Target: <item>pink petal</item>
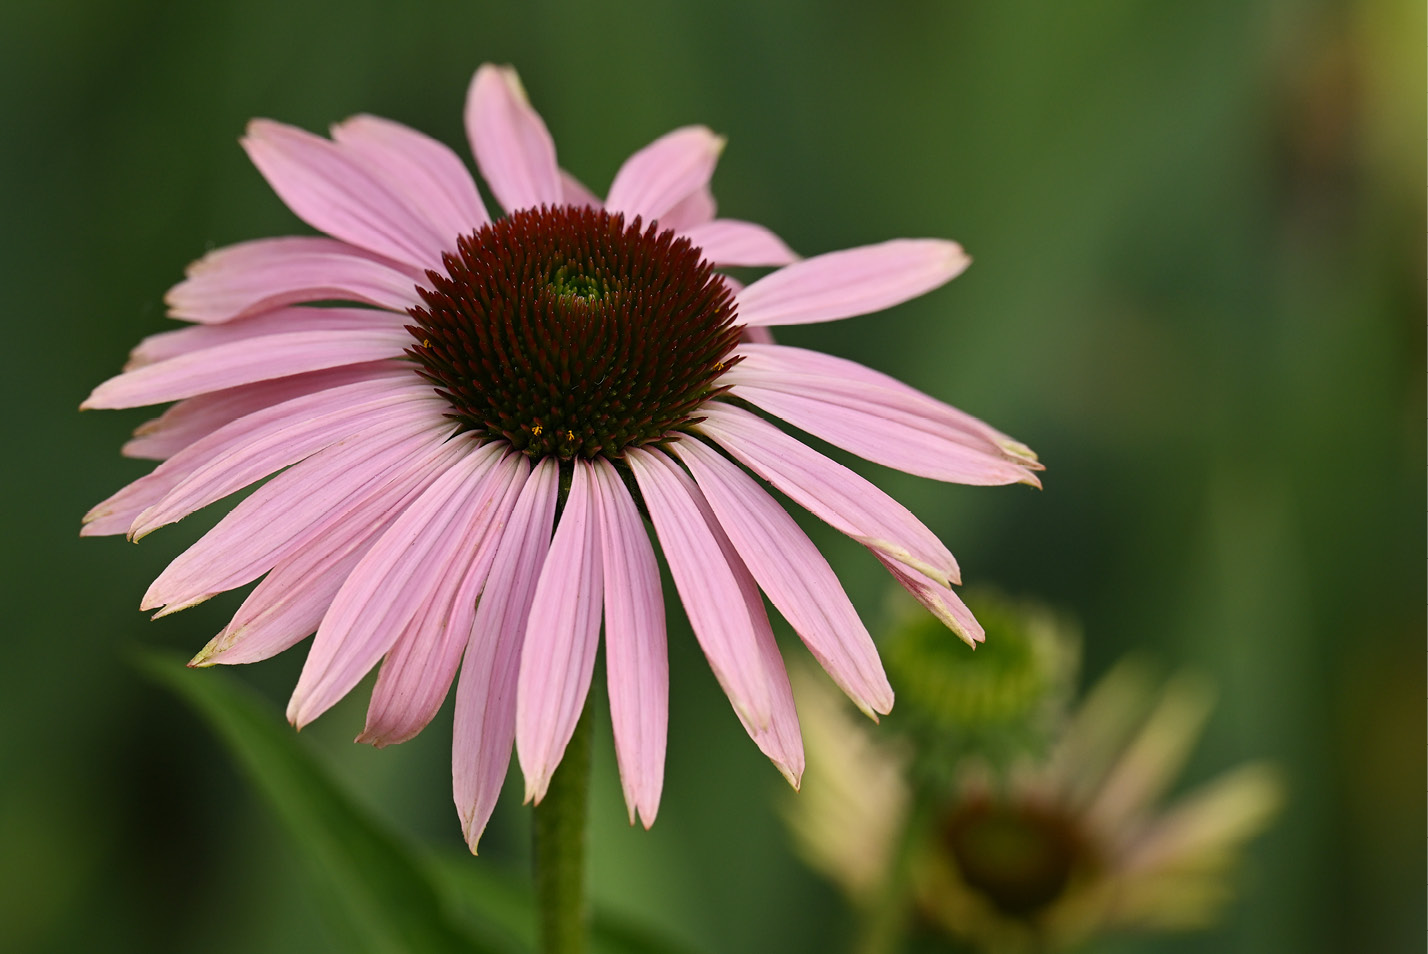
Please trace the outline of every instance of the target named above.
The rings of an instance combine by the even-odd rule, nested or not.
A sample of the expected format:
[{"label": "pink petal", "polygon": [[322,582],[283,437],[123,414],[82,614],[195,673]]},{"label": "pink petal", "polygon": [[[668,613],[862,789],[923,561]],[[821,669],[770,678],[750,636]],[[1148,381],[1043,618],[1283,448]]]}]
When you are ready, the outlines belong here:
[{"label": "pink petal", "polygon": [[171,562],[146,593],[140,609],[165,608],[160,615],[166,615],[253,580],[305,546],[316,544],[329,529],[345,520],[366,498],[380,493],[401,476],[423,468],[453,429],[453,423],[427,415],[404,426],[385,425],[354,434],[347,442],[331,446],[283,472],[260,487],[184,553]]},{"label": "pink petal", "polygon": [[827,561],[789,515],[744,472],[698,440],[679,439],[671,445],[690,470],[723,529],[754,578],[832,678],[858,706],[873,717],[890,712],[894,699],[874,644]]},{"label": "pink petal", "polygon": [[337,529],[341,532],[325,541],[331,549],[309,548],[274,566],[240,607],[233,620],[188,663],[192,668],[223,664],[245,664],[266,659],[288,649],[316,631],[340,587],[382,532],[389,528],[396,515],[386,514],[374,525],[353,521]]},{"label": "pink petal", "polygon": [[315,632],[340,588],[353,569],[408,505],[468,449],[462,441],[450,441],[440,446],[425,468],[408,474],[384,492],[363,501],[344,520],[326,531],[319,546],[307,546],[276,565],[254,589],[227,626],[190,661],[189,666],[249,663],[265,659],[283,651]]},{"label": "pink petal", "polygon": [[[749,736],[795,790],[799,789],[805,764],[801,733],[794,700],[786,670],[756,586],[748,571],[741,564],[735,571],[751,618],[755,620],[755,644],[757,652],[757,663],[763,671],[770,690],[771,714],[768,726],[760,728],[735,711]],[[737,556],[728,551],[735,561]]]},{"label": "pink petal", "polygon": [[381,184],[356,158],[333,142],[285,124],[260,119],[251,121],[241,144],[269,184],[295,214],[314,228],[351,244],[420,268],[440,266],[440,254],[450,237],[438,233],[403,200]]},{"label": "pink petal", "polygon": [[605,662],[616,755],[631,825],[637,813],[647,829],[654,822],[661,794],[666,750],[669,685],[664,606],[658,565],[642,519],[626,486],[610,463],[598,458],[594,463],[597,510],[605,583]]},{"label": "pink petal", "polygon": [[423,396],[410,376],[378,378],[304,396],[236,419],[178,453],[146,476],[135,481],[91,510],[84,518],[89,536],[128,531],[142,512],[158,503],[198,471],[205,469],[228,472],[232,455],[256,446],[259,450],[271,447],[274,440],[290,444],[290,453],[280,455],[274,466],[227,490],[235,490],[293,463],[365,426],[363,418],[368,408],[392,403],[396,394]]},{"label": "pink petal", "polygon": [[954,591],[944,585],[919,574],[906,572],[906,568],[888,559],[874,550],[875,555],[903,587],[967,644],[975,648],[977,644],[985,640],[985,631]]},{"label": "pink petal", "polygon": [[627,220],[640,215],[647,223],[663,216],[681,200],[705,186],[710,179],[726,140],[703,126],[689,126],[672,131],[632,155],[619,169],[610,187],[605,205],[610,211],[624,213]]},{"label": "pink petal", "polygon": [[707,182],[693,192],[681,199],[659,218],[660,228],[683,231],[708,222],[716,216],[717,204]]},{"label": "pink petal", "polygon": [[[460,558],[476,529],[486,524],[492,498],[479,490],[486,485],[485,475],[506,452],[501,441],[470,449],[435,480],[431,486],[406,509],[360,561],[339,590],[319,628],[287,710],[289,720],[299,729],[313,720],[352,689],[403,635],[418,631],[424,614],[458,581],[465,567],[451,573],[451,564]],[[457,439],[474,444],[474,440],[465,435]]]},{"label": "pink petal", "polygon": [[222,322],[292,304],[332,300],[360,302],[401,312],[420,301],[414,290],[421,274],[341,241],[322,237],[292,237],[255,240],[215,250],[187,267],[187,278],[169,291],[165,298],[171,317],[209,324]]},{"label": "pink petal", "polygon": [[315,331],[364,331],[402,327],[404,319],[390,312],[363,308],[287,307],[219,324],[190,326],[148,336],[132,349],[124,370],[129,371],[188,354],[267,335]]},{"label": "pink petal", "polygon": [[518,682],[516,739],[518,757],[526,782],[526,801],[540,802],[581,716],[591,679],[598,645],[602,583],[602,565],[590,462],[575,458],[569,492],[536,588],[523,648]]},{"label": "pink petal", "polygon": [[392,393],[357,406],[348,407],[260,435],[217,459],[208,461],[180,482],[159,501],[138,515],[129,533],[137,541],[160,527],[177,521],[203,507],[260,480],[358,432],[380,426],[405,426],[424,419],[438,419],[447,407],[427,389],[408,387],[404,392]]},{"label": "pink petal", "polygon": [[745,599],[737,575],[719,541],[722,533],[710,526],[701,509],[703,497],[684,471],[664,454],[637,448],[626,451],[626,458],[637,481],[679,593],[695,633],[716,676],[743,721],[759,732],[771,726],[775,693],[758,648],[761,602],[755,614]]},{"label": "pink petal", "polygon": [[[774,340],[771,330],[764,327],[756,327],[744,326],[740,338],[741,344],[773,344]],[[737,295],[737,289],[732,289]],[[726,278],[726,285],[730,281]]]},{"label": "pink petal", "polygon": [[453,794],[465,835],[473,854],[493,810],[507,771],[515,733],[517,686],[522,644],[539,574],[549,548],[558,488],[558,465],[548,457],[537,464],[522,489],[491,568],[476,614],[456,693],[453,746]]},{"label": "pink petal", "polygon": [[465,117],[467,131],[480,171],[498,202],[508,211],[562,203],[562,187],[554,143],[542,119],[532,108],[514,68],[485,64],[478,69],[469,88]]},{"label": "pink petal", "polygon": [[735,711],[748,734],[796,791],[799,787],[805,765],[801,734],[789,680],[756,583],[697,487],[682,471],[677,471],[715,540],[738,585],[739,595],[753,625],[755,651],[749,661],[760,669],[770,692],[771,714],[767,726],[753,725],[735,706]]},{"label": "pink petal", "polygon": [[821,377],[820,391],[826,392],[850,381],[873,388],[894,392],[899,396],[893,402],[907,413],[925,418],[930,429],[956,432],[958,440],[971,446],[997,451],[1022,464],[1038,470],[1037,456],[1026,446],[961,410],[939,401],[893,377],[874,370],[858,362],[811,350],[768,343],[747,345],[740,349],[743,358],[740,367],[777,376],[793,374]]},{"label": "pink petal", "polygon": [[158,417],[148,421],[135,430],[135,436],[121,448],[125,456],[145,459],[164,460],[220,427],[257,410],[307,394],[397,372],[410,375],[410,366],[393,360],[340,367],[264,381],[209,393],[178,402]]},{"label": "pink petal", "polygon": [[447,146],[405,125],[370,115],[357,115],[331,129],[333,139],[377,180],[421,216],[435,233],[446,240],[445,249],[454,250],[456,238],[472,233],[489,222],[490,218],[477,192],[474,181],[459,157]]},{"label": "pink petal", "polygon": [[920,572],[942,580],[959,580],[959,572],[955,559],[939,539],[908,510],[870,482],[744,409],[720,402],[712,402],[699,411],[705,420],[698,426],[742,463],[816,516],[871,549]]},{"label": "pink petal", "polygon": [[460,472],[452,478],[470,485],[457,491],[468,495],[469,522],[454,544],[449,561],[440,565],[435,588],[385,658],[373,690],[364,730],[357,740],[380,746],[407,741],[427,725],[441,707],[471,635],[476,604],[529,468],[525,456],[511,453],[476,479]]},{"label": "pink petal", "polygon": [[753,223],[730,219],[719,219],[685,229],[681,234],[702,251],[705,259],[720,266],[785,266],[798,260],[798,256],[770,230]]},{"label": "pink petal", "polygon": [[603,207],[603,203],[589,188],[568,172],[562,169],[560,175],[563,204],[571,206],[599,209]]},{"label": "pink petal", "polygon": [[733,367],[721,382],[733,385],[729,394],[741,398],[826,441],[872,461],[917,475],[943,481],[980,486],[1025,483],[1040,486],[1038,478],[1022,464],[1009,461],[998,451],[967,446],[956,432],[941,429],[920,413],[921,409],[897,392],[846,380],[838,387],[817,376],[790,374],[782,376],[754,371],[744,372],[742,363]]},{"label": "pink petal", "polygon": [[296,332],[249,338],[187,353],[116,376],[96,388],[80,409],[121,408],[160,403],[310,371],[400,357],[412,341],[410,334],[400,327],[384,327],[361,331],[349,330]]},{"label": "pink petal", "polygon": [[911,240],[904,239],[829,253],[792,264],[749,285],[737,298],[740,320],[749,325],[785,325],[827,321],[880,311],[933,290],[961,273],[971,262],[959,245],[953,242],[929,239]]}]

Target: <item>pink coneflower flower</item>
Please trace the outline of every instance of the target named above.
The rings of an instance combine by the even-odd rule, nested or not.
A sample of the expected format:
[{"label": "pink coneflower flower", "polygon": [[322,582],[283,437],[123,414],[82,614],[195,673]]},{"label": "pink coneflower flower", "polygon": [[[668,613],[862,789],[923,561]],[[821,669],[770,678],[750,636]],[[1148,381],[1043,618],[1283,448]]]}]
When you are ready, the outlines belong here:
[{"label": "pink coneflower flower", "polygon": [[[969,261],[954,242],[906,239],[800,260],[765,227],[716,216],[708,184],[724,141],[702,126],[680,128],[638,151],[619,169],[603,203],[558,166],[553,141],[510,68],[485,65],[471,83],[465,121],[478,168],[507,216],[492,219],[462,161],[444,145],[391,121],[360,115],[333,127],[330,140],[267,119],[251,122],[242,145],[279,197],[322,236],[264,239],[220,249],[199,260],[167,297],[171,315],[194,325],[143,340],[123,373],[94,390],[85,409],[179,402],[139,430],[124,452],[164,463],[89,512],[84,533],[142,536],[248,485],[267,479],[154,581],[141,605],[164,615],[261,578],[228,625],[191,664],[240,663],[266,658],[317,632],[287,713],[297,727],[316,719],[381,662],[361,740],[382,746],[412,738],[434,717],[458,671],[453,762],[455,800],[473,849],[489,817],[515,742],[530,799],[540,800],[585,705],[603,616],[609,693],[620,774],[631,816],[651,824],[659,804],[666,744],[668,684],[661,578],[643,517],[648,515],[697,638],[747,732],[795,786],[805,764],[793,699],[759,591],[768,596],[839,686],[868,714],[888,712],[894,700],[872,641],[826,561],[751,472],[871,550],[900,582],[971,644],[982,634],[948,584],[960,582],[954,558],[928,529],[872,484],[772,425],[754,407],[870,460],[932,478],[970,484],[1036,483],[1034,454],[966,414],[853,362],[772,343],[766,328],[870,314],[931,290],[957,275]],[[715,270],[724,265],[777,268],[744,289]]]}]

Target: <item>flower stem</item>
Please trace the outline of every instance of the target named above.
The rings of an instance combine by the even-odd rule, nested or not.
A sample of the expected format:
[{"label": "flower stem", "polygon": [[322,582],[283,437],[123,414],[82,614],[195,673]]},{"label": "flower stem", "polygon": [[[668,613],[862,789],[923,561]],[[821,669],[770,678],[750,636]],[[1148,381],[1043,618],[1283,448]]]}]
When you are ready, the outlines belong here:
[{"label": "flower stem", "polygon": [[935,804],[925,791],[919,791],[914,796],[884,872],[881,884],[870,908],[865,911],[854,950],[858,954],[895,954],[902,949],[912,915],[912,889],[911,880],[914,858],[928,829]]},{"label": "flower stem", "polygon": [[588,701],[560,763],[553,775],[545,795],[534,811],[534,862],[541,954],[584,954],[587,948],[589,916],[585,888],[585,851],[590,769],[590,707]]}]

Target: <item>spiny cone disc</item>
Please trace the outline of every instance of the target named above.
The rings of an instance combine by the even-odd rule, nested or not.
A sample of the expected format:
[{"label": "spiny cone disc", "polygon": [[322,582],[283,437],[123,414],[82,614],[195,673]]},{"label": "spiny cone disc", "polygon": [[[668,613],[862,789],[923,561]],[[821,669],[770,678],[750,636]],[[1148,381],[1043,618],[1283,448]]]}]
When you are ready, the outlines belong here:
[{"label": "spiny cone disc", "polygon": [[430,287],[418,289],[425,307],[412,307],[414,345],[407,352],[451,405],[451,414],[472,431],[503,439],[532,457],[618,457],[625,448],[659,441],[698,420],[698,407],[723,391],[716,379],[738,359],[729,356],[741,332],[729,287],[689,241],[654,225],[643,228],[638,217],[626,225],[623,216],[585,207],[541,207],[516,212],[458,240],[456,252],[442,255],[446,273],[427,271]]}]

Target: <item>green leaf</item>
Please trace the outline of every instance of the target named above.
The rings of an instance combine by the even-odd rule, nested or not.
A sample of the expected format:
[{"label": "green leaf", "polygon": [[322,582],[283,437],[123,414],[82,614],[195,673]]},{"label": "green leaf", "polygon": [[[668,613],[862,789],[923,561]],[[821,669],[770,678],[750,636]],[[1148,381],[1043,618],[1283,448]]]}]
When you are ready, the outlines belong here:
[{"label": "green leaf", "polygon": [[[275,708],[232,677],[214,670],[195,672],[167,653],[141,652],[134,657],[139,669],[196,709],[225,742],[286,827],[308,868],[341,950],[362,954],[509,954],[530,949],[501,925],[516,923],[503,911],[513,894],[509,887],[493,895],[493,904],[482,904],[474,919],[469,910],[462,912],[465,924],[475,921],[483,941],[457,926],[448,907],[451,895],[439,889],[427,864],[350,799],[306,749]],[[525,893],[525,917],[529,923],[529,892]]]}]

